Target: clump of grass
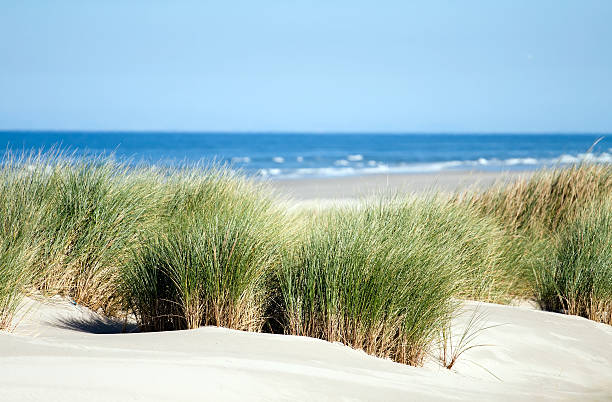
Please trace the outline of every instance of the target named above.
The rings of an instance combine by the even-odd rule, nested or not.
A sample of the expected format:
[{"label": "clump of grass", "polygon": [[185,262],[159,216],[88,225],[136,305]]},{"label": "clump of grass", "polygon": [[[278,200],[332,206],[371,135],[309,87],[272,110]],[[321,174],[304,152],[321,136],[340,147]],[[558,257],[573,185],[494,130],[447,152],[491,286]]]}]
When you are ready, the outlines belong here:
[{"label": "clump of grass", "polygon": [[[483,215],[497,220],[505,231],[512,246],[508,248],[511,257],[513,253],[519,258],[509,258],[517,262],[523,279],[519,283],[521,290],[518,295],[537,298],[542,306],[549,309],[569,311],[568,306],[563,307],[557,302],[550,302],[560,297],[554,280],[546,277],[553,271],[560,276],[559,265],[564,265],[563,271],[567,273],[573,271],[579,272],[580,268],[572,266],[578,261],[570,254],[560,255],[558,247],[559,241],[568,247],[568,233],[576,230],[577,221],[584,220],[583,212],[591,205],[612,199],[612,165],[584,164],[562,169],[539,171],[530,177],[499,185],[482,192],[471,192],[457,195],[454,200],[460,205],[466,205],[478,211]],[[558,255],[556,263],[551,262],[550,255]],[[565,240],[559,240],[558,233],[564,233]],[[551,264],[556,264],[558,268],[550,268]],[[503,264],[508,268],[514,264]]]},{"label": "clump of grass", "polygon": [[[324,211],[304,229],[303,241],[288,254],[278,275],[283,315],[280,319],[287,333],[315,337],[330,341],[339,341],[374,355],[413,365],[421,364],[425,355],[456,309],[455,298],[464,293],[483,295],[490,291],[490,283],[495,282],[496,245],[490,243],[491,227],[474,213],[463,212],[455,205],[439,200],[411,200],[367,205],[363,208],[349,208]],[[473,231],[473,224],[480,227]]]},{"label": "clump of grass", "polygon": [[40,189],[38,178],[23,173],[17,158],[7,158],[0,170],[0,329],[10,329],[12,320],[32,277],[32,272],[31,268],[39,246],[32,236],[33,230],[39,226],[41,215],[34,194]]},{"label": "clump of grass", "polygon": [[[529,269],[517,247],[519,240],[507,234],[494,219],[481,215],[469,207],[457,205],[442,197],[437,197],[430,199],[405,201],[398,206],[399,215],[397,223],[403,231],[410,233],[420,233],[427,242],[438,245],[437,254],[444,262],[444,267],[454,267],[457,273],[455,280],[458,287],[454,297],[492,302],[506,301],[518,293],[524,292],[526,277]],[[407,238],[406,246],[410,245]]]},{"label": "clump of grass", "polygon": [[569,314],[578,315],[597,321],[612,324],[612,201],[596,202],[582,211],[557,236],[552,257],[536,270],[536,291],[543,308],[552,311],[564,311]]},{"label": "clump of grass", "polygon": [[[2,227],[0,235],[0,329],[10,329],[13,317],[18,308],[29,283],[30,277],[30,273],[27,269],[28,257],[32,257],[26,253],[33,251],[24,243],[28,240],[18,230],[11,233],[6,233],[6,227]],[[0,219],[4,218],[1,211],[0,214]],[[2,224],[6,224],[5,220]]]},{"label": "clump of grass", "polygon": [[24,240],[18,247],[28,259],[20,264],[21,270],[29,272],[32,287],[46,294],[63,294],[95,310],[101,309],[110,314],[119,307],[120,295],[116,292],[118,271],[147,220],[152,218],[154,193],[151,184],[155,182],[148,169],[136,168],[131,169],[110,159],[73,159],[68,156],[53,152],[46,154],[32,154],[23,156],[5,155],[0,172],[6,208],[3,212],[6,220],[11,220],[13,226],[21,228]]},{"label": "clump of grass", "polygon": [[122,289],[126,296],[127,305],[134,311],[143,330],[168,330],[194,328],[204,325],[214,325],[243,330],[258,331],[262,328],[270,295],[269,281],[271,273],[279,263],[283,243],[284,217],[271,198],[264,195],[263,190],[256,185],[224,172],[209,171],[197,177],[189,173],[168,186],[174,190],[166,211],[167,221],[157,233],[148,234],[123,271]]},{"label": "clump of grass", "polygon": [[[183,258],[183,247],[195,242],[198,258],[213,258],[207,263],[217,270],[215,275],[207,277],[209,290],[215,286],[217,300],[213,306],[207,301],[207,309],[232,309],[233,318],[228,318],[225,311],[216,311],[218,324],[255,329],[264,317],[243,302],[259,298],[234,293],[245,289],[248,277],[256,279],[251,290],[262,286],[261,294],[266,294],[267,289],[260,280],[261,272],[268,272],[272,263],[261,258],[266,253],[277,255],[281,243],[272,232],[280,219],[280,214],[257,186],[222,169],[160,169],[116,163],[110,158],[75,158],[57,153],[16,156],[6,154],[0,169],[2,192],[1,218],[5,228],[21,228],[21,234],[0,233],[0,250],[4,261],[0,273],[4,293],[14,295],[3,297],[7,305],[13,306],[24,288],[39,290],[48,295],[59,294],[73,298],[76,302],[111,315],[126,305],[125,299],[135,300],[132,293],[125,293],[125,268],[134,255],[144,256],[155,245],[161,248],[163,243],[178,254],[173,257]],[[258,316],[255,324],[245,324],[246,318],[238,318],[244,308],[244,315]],[[232,279],[228,273],[233,269],[236,277]]]},{"label": "clump of grass", "polygon": [[575,218],[583,207],[595,201],[612,197],[612,165],[582,164],[563,169],[539,171],[529,178],[517,180],[511,183],[501,184],[483,192],[475,192],[461,195],[459,198],[481,211],[484,215],[496,217],[510,233],[518,233],[523,234],[527,232],[531,235],[539,237],[547,236],[561,228],[568,222]]},{"label": "clump of grass", "polygon": [[6,245],[2,244],[0,251],[0,330],[9,329],[11,325],[14,315],[22,298],[23,282],[20,277],[19,268],[14,265],[15,257],[10,251],[6,249]]},{"label": "clump of grass", "polygon": [[71,163],[60,162],[53,164],[45,182],[41,202],[43,217],[37,230],[37,241],[44,246],[38,260],[36,286],[45,292],[65,294],[81,304],[110,313],[118,308],[119,304],[116,290],[119,269],[125,262],[143,227],[151,218],[150,213],[152,209],[149,190],[141,177],[142,172],[130,171],[127,167],[107,161],[90,160]]}]

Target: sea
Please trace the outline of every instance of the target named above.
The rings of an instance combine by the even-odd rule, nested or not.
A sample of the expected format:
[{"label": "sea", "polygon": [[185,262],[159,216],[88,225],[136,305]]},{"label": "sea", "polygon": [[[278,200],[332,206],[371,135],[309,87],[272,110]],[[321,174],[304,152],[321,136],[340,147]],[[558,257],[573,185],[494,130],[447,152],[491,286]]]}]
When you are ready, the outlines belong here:
[{"label": "sea", "polygon": [[196,133],[128,132],[0,131],[0,146],[13,154],[18,153],[61,151],[68,155],[80,157],[109,156],[127,163],[175,166],[196,165],[224,165],[240,171],[249,176],[275,180],[369,175],[375,174],[426,173],[452,171],[502,171],[533,170],[545,167],[559,167],[584,161],[612,164],[612,135],[592,134],[396,134],[374,133],[363,134],[305,133]]}]

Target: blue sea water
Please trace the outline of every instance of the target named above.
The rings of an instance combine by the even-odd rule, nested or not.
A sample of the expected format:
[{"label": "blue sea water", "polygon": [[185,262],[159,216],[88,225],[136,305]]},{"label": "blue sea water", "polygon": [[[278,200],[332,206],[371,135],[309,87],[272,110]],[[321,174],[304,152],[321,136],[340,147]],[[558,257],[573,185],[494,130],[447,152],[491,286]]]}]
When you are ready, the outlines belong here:
[{"label": "blue sea water", "polygon": [[588,152],[591,147],[602,135],[582,134],[361,134],[201,133],[57,132],[0,131],[0,146],[15,152],[25,152],[60,148],[81,155],[95,155],[113,153],[117,159],[160,165],[205,164],[212,162],[225,164],[256,177],[280,179],[287,178],[329,177],[372,174],[415,173],[467,170],[501,171],[506,170],[531,170],[546,166],[556,166],[588,160],[612,164],[612,138],[606,136]]}]

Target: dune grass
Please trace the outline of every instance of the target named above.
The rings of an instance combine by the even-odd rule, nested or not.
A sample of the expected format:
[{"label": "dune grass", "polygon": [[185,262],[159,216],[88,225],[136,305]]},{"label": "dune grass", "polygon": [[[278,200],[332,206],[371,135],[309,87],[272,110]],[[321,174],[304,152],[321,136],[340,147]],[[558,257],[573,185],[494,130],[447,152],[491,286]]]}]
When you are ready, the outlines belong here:
[{"label": "dune grass", "polygon": [[418,365],[450,321],[461,298],[505,303],[516,297],[536,297],[545,309],[580,315],[609,324],[612,301],[611,232],[612,166],[583,165],[561,170],[537,172],[533,177],[483,191],[446,197],[394,198],[312,212],[289,213],[266,186],[219,167],[158,168],[120,164],[108,158],[81,159],[54,153],[19,157],[5,156],[0,171],[0,328],[8,328],[23,295],[33,291],[68,296],[78,303],[110,315],[134,313],[143,331],[195,328],[207,324],[244,330],[279,332],[336,341],[403,363]]},{"label": "dune grass", "polygon": [[112,315],[121,305],[117,289],[118,269],[123,265],[141,230],[155,217],[153,200],[158,196],[151,186],[152,179],[147,169],[130,169],[109,159],[76,159],[54,152],[47,154],[34,154],[23,156],[5,155],[0,173],[3,194],[2,217],[6,227],[19,228],[21,243],[8,244],[7,234],[3,232],[1,241],[6,244],[6,253],[20,256],[9,259],[19,265],[20,277],[27,277],[28,287],[48,295],[58,294],[68,296],[80,304]]},{"label": "dune grass", "polygon": [[[155,247],[185,261],[185,252],[193,252],[191,257],[207,259],[208,267],[197,275],[196,293],[203,289],[199,282],[207,280],[207,292],[215,287],[215,299],[209,294],[205,297],[206,319],[198,325],[191,319],[189,327],[211,323],[210,314],[215,310],[216,324],[245,329],[260,327],[265,314],[254,311],[265,308],[267,302],[269,270],[277,262],[282,240],[279,234],[284,217],[273,199],[265,196],[260,186],[219,167],[174,169],[161,169],[117,163],[109,158],[77,159],[58,153],[19,156],[5,155],[0,172],[2,191],[0,198],[0,254],[0,301],[2,321],[8,323],[24,292],[39,291],[46,295],[64,295],[85,306],[113,315],[127,306],[146,317],[142,301],[136,304],[136,282],[128,286],[129,268],[144,270],[134,262],[140,258],[153,257]],[[175,266],[173,281],[178,282],[192,274],[183,272],[179,279],[180,269]],[[172,304],[188,296],[179,291],[192,291],[183,286],[173,297]],[[151,320],[143,322],[143,329],[151,326]],[[157,304],[171,300],[164,295]],[[193,307],[190,300],[184,307],[188,310]]]},{"label": "dune grass", "polygon": [[141,231],[155,219],[156,205],[155,195],[150,193],[152,180],[140,172],[129,172],[125,166],[95,161],[65,165],[55,165],[47,184],[45,195],[41,202],[44,206],[44,215],[38,235],[39,241],[44,247],[38,261],[37,288],[49,293],[58,293],[70,296],[78,303],[96,309],[104,309],[108,314],[120,306],[116,292],[119,268],[124,265]]},{"label": "dune grass", "polygon": [[545,237],[560,229],[579,214],[584,207],[596,201],[612,197],[612,165],[581,164],[562,169],[544,170],[535,173],[532,177],[517,180],[511,183],[500,184],[482,192],[472,192],[461,194],[458,198],[481,211],[484,215],[494,217],[502,223],[505,229],[514,234],[528,234],[532,236]]},{"label": "dune grass", "polygon": [[209,172],[201,177],[189,175],[168,185],[173,190],[162,225],[155,233],[147,234],[123,271],[122,287],[128,306],[135,312],[143,330],[167,330],[196,328],[203,325],[214,325],[243,330],[258,331],[262,328],[270,295],[269,281],[273,271],[280,262],[285,216],[271,198],[266,196],[259,186],[223,172]]},{"label": "dune grass", "polygon": [[28,174],[24,173],[20,160],[13,158],[8,158],[0,172],[0,329],[10,329],[13,317],[32,278],[31,268],[40,249],[40,245],[36,242],[33,234],[40,225],[41,216],[37,200],[39,195],[41,178],[37,167],[30,167]]},{"label": "dune grass", "polygon": [[27,211],[14,211],[15,205],[11,203],[14,195],[2,190],[7,190],[0,185],[0,329],[10,329],[13,317],[22,299],[23,294],[30,279],[30,274],[28,270],[23,268],[29,263],[33,253],[33,248],[22,225],[27,221]]},{"label": "dune grass", "polygon": [[287,334],[311,336],[331,341],[338,341],[380,357],[390,358],[401,363],[419,365],[441,330],[446,326],[457,306],[456,298],[467,295],[488,299],[507,283],[498,275],[505,272],[496,268],[502,253],[497,236],[502,234],[492,224],[474,213],[441,200],[408,199],[385,202],[358,207],[325,211],[305,226],[303,240],[286,257],[279,275],[281,321]]},{"label": "dune grass", "polygon": [[557,235],[553,252],[549,261],[536,272],[535,288],[539,299],[545,309],[553,311],[564,311],[569,314],[578,315],[597,321],[612,324],[612,198],[602,202],[597,202],[584,209]]},{"label": "dune grass", "polygon": [[516,251],[524,256],[522,261],[524,276],[524,296],[535,297],[543,309],[580,315],[603,322],[610,322],[609,295],[612,291],[612,280],[608,266],[612,244],[609,225],[606,220],[612,195],[612,165],[583,164],[563,169],[537,171],[531,178],[518,180],[512,183],[496,186],[483,192],[464,193],[455,197],[455,201],[473,208],[498,221],[509,236],[516,240]]},{"label": "dune grass", "polygon": [[0,246],[0,330],[10,329],[12,324],[15,313],[18,308],[22,298],[24,287],[27,282],[23,277],[19,269],[20,268],[16,261],[19,261],[19,256],[14,253],[12,247],[4,242]]}]

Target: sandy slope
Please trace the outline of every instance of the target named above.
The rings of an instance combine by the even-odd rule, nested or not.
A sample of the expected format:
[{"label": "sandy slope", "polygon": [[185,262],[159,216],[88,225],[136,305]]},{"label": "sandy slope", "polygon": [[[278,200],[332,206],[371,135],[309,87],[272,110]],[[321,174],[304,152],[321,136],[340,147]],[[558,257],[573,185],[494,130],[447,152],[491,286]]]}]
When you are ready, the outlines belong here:
[{"label": "sandy slope", "polygon": [[[489,324],[504,324],[481,332],[477,342],[495,345],[469,350],[458,363],[455,373],[439,368],[430,362],[426,368],[414,368],[375,358],[341,345],[308,338],[242,332],[210,327],[189,331],[137,334],[111,334],[120,330],[123,325],[110,322],[83,308],[58,300],[52,305],[35,305],[12,333],[0,333],[0,400],[90,401],[125,400],[330,400],[560,400],[612,400],[612,328],[583,319],[514,307],[479,304],[479,311],[485,314]],[[461,326],[467,315],[456,323]],[[466,308],[471,309],[476,303],[469,303]]]}]

